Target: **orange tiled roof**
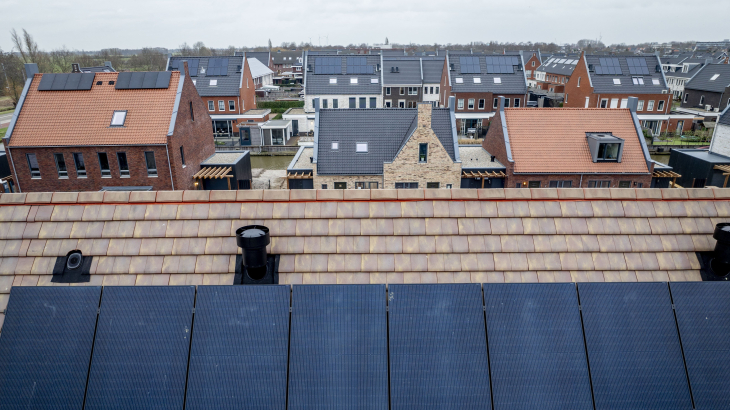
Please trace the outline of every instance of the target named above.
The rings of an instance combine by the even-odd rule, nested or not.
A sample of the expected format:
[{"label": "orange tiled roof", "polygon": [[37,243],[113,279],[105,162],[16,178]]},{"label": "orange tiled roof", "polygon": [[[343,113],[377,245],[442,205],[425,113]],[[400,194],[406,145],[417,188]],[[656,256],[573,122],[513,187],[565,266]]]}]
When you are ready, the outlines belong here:
[{"label": "orange tiled roof", "polygon": [[[649,173],[645,158],[629,109],[603,109],[543,108],[541,109],[506,109],[505,112],[510,144],[515,165],[514,172],[519,173]],[[611,132],[614,136],[624,139],[624,150],[621,163],[611,162],[593,163],[586,138],[586,132]]]},{"label": "orange tiled roof", "polygon": [[[42,75],[36,74],[28,92],[10,141],[10,147],[43,146],[133,145],[144,144],[164,144],[166,141],[180,77],[179,72],[172,72],[169,89],[143,89],[115,90],[115,85],[108,85],[108,81],[116,81],[118,73],[96,73],[93,87],[87,91],[37,91]],[[128,110],[124,128],[109,128],[112,116],[115,110]],[[103,81],[103,85],[96,85],[96,81]]]}]

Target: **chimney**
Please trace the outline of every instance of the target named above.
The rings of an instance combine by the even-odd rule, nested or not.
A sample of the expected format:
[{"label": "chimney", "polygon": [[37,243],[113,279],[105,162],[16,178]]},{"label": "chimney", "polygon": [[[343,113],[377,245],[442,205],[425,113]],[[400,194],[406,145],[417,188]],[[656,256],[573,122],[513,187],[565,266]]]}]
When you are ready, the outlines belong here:
[{"label": "chimney", "polygon": [[39,73],[38,65],[35,63],[26,63],[25,66],[26,79],[28,79],[32,80],[34,75]]},{"label": "chimney", "polygon": [[80,64],[78,63],[72,63],[72,73],[80,73]]},{"label": "chimney", "polygon": [[417,128],[431,128],[432,109],[432,105],[429,101],[425,103],[418,103],[417,107],[418,111],[418,121]]}]

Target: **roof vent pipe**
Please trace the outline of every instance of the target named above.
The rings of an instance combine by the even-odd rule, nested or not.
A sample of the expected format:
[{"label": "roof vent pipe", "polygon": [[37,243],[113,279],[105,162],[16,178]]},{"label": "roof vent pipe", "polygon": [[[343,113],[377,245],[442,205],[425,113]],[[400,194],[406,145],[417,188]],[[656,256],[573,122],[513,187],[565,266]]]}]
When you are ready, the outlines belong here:
[{"label": "roof vent pipe", "polygon": [[242,261],[241,272],[245,272],[251,280],[261,280],[266,276],[267,270],[267,254],[266,247],[270,242],[270,237],[269,230],[266,226],[258,225],[247,225],[236,230],[236,240],[237,244],[242,250]]}]

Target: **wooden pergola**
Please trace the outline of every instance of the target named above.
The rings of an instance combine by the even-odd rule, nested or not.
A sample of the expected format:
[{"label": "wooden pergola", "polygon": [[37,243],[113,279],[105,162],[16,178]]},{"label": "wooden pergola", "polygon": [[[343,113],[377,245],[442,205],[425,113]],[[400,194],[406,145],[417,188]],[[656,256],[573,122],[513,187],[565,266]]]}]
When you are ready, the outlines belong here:
[{"label": "wooden pergola", "polygon": [[292,179],[313,179],[313,172],[309,171],[311,172],[287,172],[287,189],[290,189],[289,185],[289,181]]},{"label": "wooden pergola", "polygon": [[676,182],[676,178],[681,177],[681,175],[673,171],[663,171],[659,170],[653,172],[652,177],[657,178],[672,178],[671,185],[672,188],[677,187]]},{"label": "wooden pergola", "polygon": [[471,171],[468,172],[464,171],[462,173],[462,178],[481,178],[482,182],[482,188],[484,188],[485,180],[487,178],[505,178],[506,174],[502,171],[494,172],[495,171],[490,172],[486,172],[478,171],[477,172]]},{"label": "wooden pergola", "polygon": [[723,171],[723,174],[725,177],[723,188],[727,187],[728,181],[729,176],[730,178],[730,165],[715,165],[713,169]]},{"label": "wooden pergola", "polygon": [[234,176],[228,174],[232,171],[232,167],[206,167],[197,172],[193,177],[197,186],[198,180],[204,179],[219,179],[226,178],[228,183],[228,189],[231,190],[231,184],[230,179]]}]

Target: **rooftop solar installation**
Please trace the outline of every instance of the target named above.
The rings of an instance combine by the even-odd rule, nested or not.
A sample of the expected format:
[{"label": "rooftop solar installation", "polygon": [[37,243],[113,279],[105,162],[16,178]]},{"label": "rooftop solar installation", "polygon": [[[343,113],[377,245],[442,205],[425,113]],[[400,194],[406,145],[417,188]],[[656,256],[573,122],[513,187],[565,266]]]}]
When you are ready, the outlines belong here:
[{"label": "rooftop solar installation", "polygon": [[491,409],[487,348],[481,286],[477,284],[401,285],[389,285],[388,301],[389,307],[389,334],[391,410],[416,409]]},{"label": "rooftop solar installation", "polygon": [[692,393],[696,410],[730,408],[730,389],[727,382],[730,378],[730,348],[727,343],[730,339],[730,282],[688,282],[686,283],[671,283],[670,287],[675,308],[675,312],[684,353]]},{"label": "rooftop solar installation", "polygon": [[669,291],[666,283],[654,282],[650,283],[578,283],[578,289],[581,306],[588,358],[596,409],[693,409]]},{"label": "rooftop solar installation", "polygon": [[388,360],[385,285],[293,285],[292,297],[288,405],[289,410],[308,409],[328,410],[345,409],[369,409],[388,410]]},{"label": "rooftop solar installation", "polygon": [[183,409],[195,292],[195,286],[175,286],[151,287],[106,287],[102,297],[88,385],[85,409]]},{"label": "rooftop solar installation", "polygon": [[576,289],[574,283],[556,283],[552,284],[484,284],[484,292],[494,408],[514,410],[529,409],[579,409],[592,410],[593,406],[587,361]]},{"label": "rooftop solar installation", "polygon": [[101,287],[13,287],[0,337],[0,409],[82,409],[88,370],[95,330]]},{"label": "rooftop solar installation", "polygon": [[196,409],[285,409],[288,350],[290,288],[286,286],[198,286],[185,408],[189,410]]}]

